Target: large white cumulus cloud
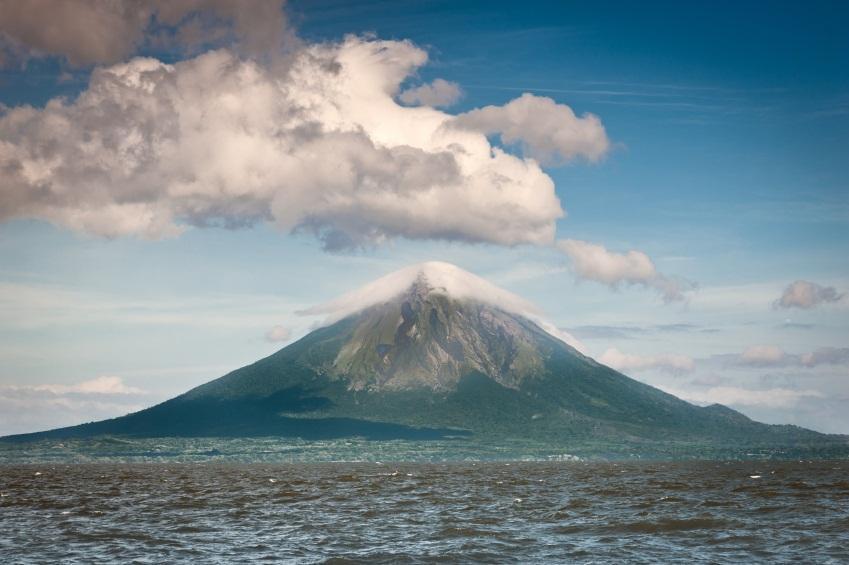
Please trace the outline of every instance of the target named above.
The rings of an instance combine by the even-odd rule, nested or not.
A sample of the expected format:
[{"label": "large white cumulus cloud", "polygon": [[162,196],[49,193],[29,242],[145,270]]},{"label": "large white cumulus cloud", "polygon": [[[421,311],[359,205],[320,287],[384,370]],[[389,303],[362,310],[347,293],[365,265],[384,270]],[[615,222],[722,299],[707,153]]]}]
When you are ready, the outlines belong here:
[{"label": "large white cumulus cloud", "polygon": [[[406,107],[395,102],[401,83],[427,61],[427,53],[410,43],[349,37],[342,42],[301,46],[286,65],[263,65],[222,49],[171,65],[146,57],[93,71],[88,89],[72,102],[55,98],[45,108],[17,107],[0,118],[0,219],[38,217],[75,230],[106,236],[135,235],[156,238],[178,234],[187,226],[221,225],[240,226],[268,220],[284,230],[314,232],[329,249],[372,244],[393,237],[465,240],[506,245],[553,243],[555,221],[564,215],[552,181],[535,160],[520,158],[488,143],[485,132],[457,124],[457,117],[427,106]],[[545,102],[537,110],[564,127],[557,150],[561,157],[597,157],[597,147],[562,142],[572,131],[566,106]],[[527,142],[536,147],[539,133],[529,129]],[[520,126],[511,126],[511,139],[523,135]]]}]

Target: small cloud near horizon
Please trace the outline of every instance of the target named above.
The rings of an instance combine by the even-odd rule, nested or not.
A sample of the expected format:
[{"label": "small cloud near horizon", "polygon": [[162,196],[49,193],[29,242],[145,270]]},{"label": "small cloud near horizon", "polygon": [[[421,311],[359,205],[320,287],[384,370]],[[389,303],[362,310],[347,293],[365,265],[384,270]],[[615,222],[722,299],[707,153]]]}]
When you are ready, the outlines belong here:
[{"label": "small cloud near horizon", "polygon": [[601,363],[618,370],[625,372],[629,371],[658,370],[676,375],[691,372],[695,366],[694,360],[689,356],[669,353],[644,356],[624,353],[615,348],[609,348],[597,360]]},{"label": "small cloud near horizon", "polygon": [[281,325],[275,325],[265,333],[265,340],[271,343],[279,343],[288,341],[291,337],[292,333],[290,329]]},{"label": "small cloud near horizon", "polygon": [[822,304],[841,302],[846,293],[840,293],[833,287],[825,287],[813,282],[801,280],[797,280],[786,287],[781,296],[773,302],[773,308],[778,309],[787,309],[791,308],[810,309]]},{"label": "small cloud near horizon", "polygon": [[637,250],[630,250],[624,253],[610,251],[602,245],[581,240],[568,239],[556,241],[556,247],[570,258],[574,273],[579,279],[595,281],[616,289],[623,285],[637,285],[657,291],[665,302],[683,301],[687,298],[684,293],[695,288],[695,284],[680,278],[668,276],[659,272],[647,254]]},{"label": "small cloud near horizon", "polygon": [[120,416],[140,410],[152,404],[157,399],[157,395],[136,387],[126,385],[119,376],[102,376],[90,380],[69,384],[0,385],[0,436],[18,433],[24,433],[73,425]]}]

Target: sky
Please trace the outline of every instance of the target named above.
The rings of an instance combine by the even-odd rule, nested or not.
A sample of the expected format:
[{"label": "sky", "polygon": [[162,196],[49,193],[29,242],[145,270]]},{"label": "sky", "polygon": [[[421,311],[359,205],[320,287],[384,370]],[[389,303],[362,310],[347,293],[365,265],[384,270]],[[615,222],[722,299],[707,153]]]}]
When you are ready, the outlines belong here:
[{"label": "sky", "polygon": [[535,304],[553,325],[577,339],[588,354],[626,374],[698,404],[723,403],[763,422],[795,424],[830,433],[849,433],[849,57],[849,6],[840,2],[545,2],[265,1],[142,1],[128,5],[82,0],[0,0],[0,434],[32,431],[115,416],[151,405],[261,358],[309,332],[320,320],[300,313],[413,263],[449,261]]}]

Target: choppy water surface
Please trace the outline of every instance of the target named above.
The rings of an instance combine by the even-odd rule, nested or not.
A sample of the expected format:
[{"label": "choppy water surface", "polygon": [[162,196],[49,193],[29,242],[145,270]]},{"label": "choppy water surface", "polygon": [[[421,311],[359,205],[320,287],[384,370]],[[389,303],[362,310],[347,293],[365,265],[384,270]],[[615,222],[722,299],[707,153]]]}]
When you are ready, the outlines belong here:
[{"label": "choppy water surface", "polygon": [[0,466],[0,550],[5,562],[163,562],[350,561],[418,562],[482,560],[492,562],[570,561],[703,561],[718,562],[759,561],[848,562],[849,554],[849,462],[758,462],[612,463],[556,462],[418,463],[291,463],[285,464],[157,463]]}]

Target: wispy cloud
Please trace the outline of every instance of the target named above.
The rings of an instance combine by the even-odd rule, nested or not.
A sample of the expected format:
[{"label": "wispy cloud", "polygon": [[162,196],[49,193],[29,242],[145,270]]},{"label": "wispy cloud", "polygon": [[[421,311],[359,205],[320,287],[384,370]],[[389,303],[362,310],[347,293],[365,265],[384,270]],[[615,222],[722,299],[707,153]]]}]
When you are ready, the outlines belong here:
[{"label": "wispy cloud", "polygon": [[705,116],[705,123],[710,123],[706,117],[711,116],[715,122],[717,115],[761,114],[778,110],[780,97],[786,94],[786,89],[776,88],[737,89],[720,86],[606,81],[573,81],[561,86],[528,83],[520,85],[472,83],[465,85],[468,89],[493,90],[550,94],[565,94],[576,100],[586,99],[598,105],[631,106],[641,108],[664,110],[673,114],[663,119],[672,120],[682,120],[681,116],[690,115]]},{"label": "wispy cloud", "polygon": [[673,333],[690,333],[695,332],[712,333],[720,331],[715,328],[708,328],[688,323],[671,323],[640,326],[633,325],[629,326],[607,325],[593,325],[575,326],[567,329],[582,339],[634,339],[645,337],[650,334]]},{"label": "wispy cloud", "polygon": [[798,367],[811,368],[826,365],[849,365],[849,347],[821,347],[809,352],[798,354],[792,354],[785,351],[780,347],[775,345],[757,345],[746,348],[741,354],[721,355],[716,357],[727,364],[752,367],[766,367],[779,368]]},{"label": "wispy cloud", "polygon": [[759,406],[774,408],[786,408],[794,406],[804,399],[819,398],[826,397],[821,391],[808,389],[802,390],[783,388],[759,389],[752,389],[730,386],[718,386],[700,390],[696,389],[690,390],[660,385],[661,389],[680,398],[700,404],[710,404],[717,403],[725,405],[750,407]]},{"label": "wispy cloud", "polygon": [[19,433],[70,425],[118,416],[139,410],[154,403],[159,397],[141,389],[126,385],[119,376],[102,376],[90,380],[68,384],[0,385],[0,435]]},{"label": "wispy cloud", "polygon": [[739,364],[757,366],[772,366],[785,362],[786,354],[782,349],[773,345],[758,345],[749,347],[739,356],[738,360]]},{"label": "wispy cloud", "polygon": [[602,245],[579,240],[567,239],[556,242],[556,247],[570,258],[573,270],[578,278],[602,283],[614,288],[624,285],[638,285],[653,289],[659,292],[665,302],[681,301],[685,299],[685,292],[693,289],[695,285],[688,281],[662,274],[657,270],[653,261],[642,251],[632,250],[622,253],[610,251]]},{"label": "wispy cloud", "polygon": [[684,355],[667,353],[652,355],[644,355],[626,354],[615,348],[610,348],[599,357],[598,361],[622,372],[652,370],[658,370],[676,374],[686,373],[692,371],[695,365],[693,359]]},{"label": "wispy cloud", "polygon": [[801,280],[797,280],[786,287],[781,295],[773,304],[774,308],[791,308],[810,309],[822,304],[836,303],[841,301],[844,297],[845,293],[838,292],[835,288],[830,286],[826,287],[813,282]]},{"label": "wispy cloud", "polygon": [[46,391],[59,395],[71,393],[88,394],[108,394],[112,395],[145,394],[144,390],[138,388],[125,385],[120,377],[112,376],[101,376],[96,378],[71,385],[49,384],[34,385],[26,388],[38,391]]},{"label": "wispy cloud", "polygon": [[279,321],[281,316],[292,312],[303,306],[276,295],[252,294],[214,294],[190,297],[163,297],[143,298],[84,290],[58,285],[11,283],[0,282],[0,313],[3,317],[3,327],[13,329],[41,329],[58,326],[115,323],[123,325],[169,325],[215,327],[268,327]]}]

